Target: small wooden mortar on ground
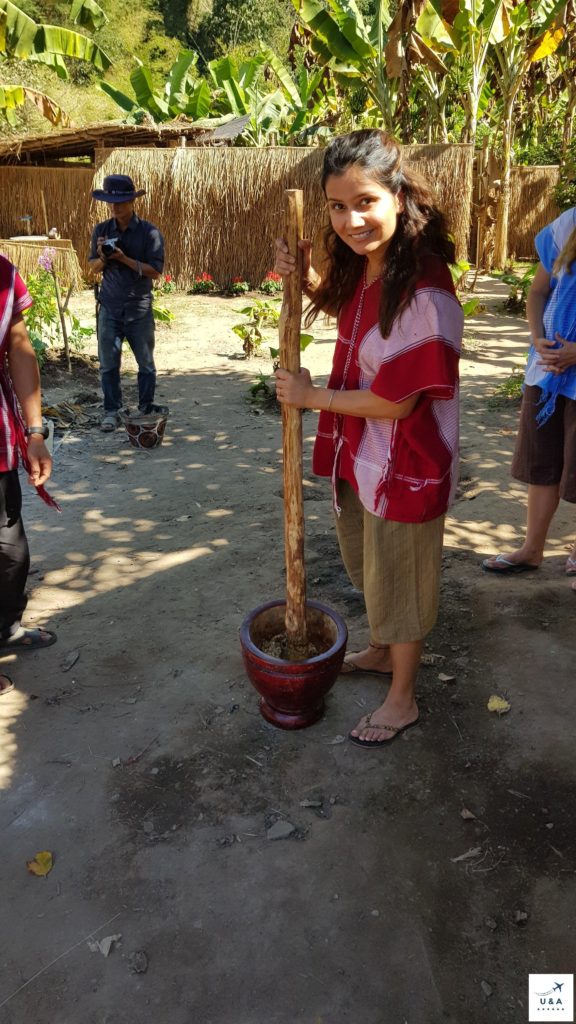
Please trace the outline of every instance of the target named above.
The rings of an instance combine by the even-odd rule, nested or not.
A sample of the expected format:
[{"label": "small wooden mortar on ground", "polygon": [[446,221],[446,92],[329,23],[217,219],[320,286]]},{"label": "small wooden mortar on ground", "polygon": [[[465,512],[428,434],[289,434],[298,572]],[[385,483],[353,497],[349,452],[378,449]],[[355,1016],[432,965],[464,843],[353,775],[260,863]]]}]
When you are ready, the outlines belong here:
[{"label": "small wooden mortar on ground", "polygon": [[[298,408],[283,406],[284,533],[286,577],[286,601],[276,601],[260,606],[248,615],[241,627],[240,638],[247,674],[261,696],[260,711],[269,722],[284,729],[297,729],[313,724],[323,713],[325,695],[335,682],[343,661],[347,638],[346,626],[338,614],[318,602],[306,600],[306,579],[304,555],[304,522],[302,468],[302,413]],[[280,325],[280,366],[294,373],[300,372],[300,343],[302,304],[302,254],[297,245],[303,234],[303,196],[301,190],[286,190],[286,239],[289,251],[297,258],[297,269],[285,280]]]}]

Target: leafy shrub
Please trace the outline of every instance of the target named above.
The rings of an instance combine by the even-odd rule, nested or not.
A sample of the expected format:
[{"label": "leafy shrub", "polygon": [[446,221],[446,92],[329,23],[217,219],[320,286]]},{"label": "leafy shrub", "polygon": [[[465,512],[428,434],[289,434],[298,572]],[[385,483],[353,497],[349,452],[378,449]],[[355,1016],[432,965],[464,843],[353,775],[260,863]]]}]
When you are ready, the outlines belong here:
[{"label": "leafy shrub", "polygon": [[275,294],[282,291],[282,276],[273,271],[269,271],[265,276],[259,287],[259,291],[269,295]]},{"label": "leafy shrub", "polygon": [[190,292],[193,294],[208,294],[216,291],[216,285],[211,275],[205,272],[195,277]]},{"label": "leafy shrub", "polygon": [[227,289],[228,294],[233,295],[238,295],[246,293],[250,290],[250,284],[244,279],[240,277],[234,277],[232,280]]}]

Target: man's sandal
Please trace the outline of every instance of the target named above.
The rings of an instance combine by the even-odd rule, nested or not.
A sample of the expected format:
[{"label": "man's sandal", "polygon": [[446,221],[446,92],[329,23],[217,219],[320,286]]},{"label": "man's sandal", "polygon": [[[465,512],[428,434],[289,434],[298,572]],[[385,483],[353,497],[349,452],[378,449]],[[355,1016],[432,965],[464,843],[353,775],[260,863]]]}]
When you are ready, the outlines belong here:
[{"label": "man's sandal", "polygon": [[11,635],[0,640],[0,652],[14,650],[23,651],[41,648],[48,647],[56,643],[57,637],[54,632],[41,628],[30,628],[20,627],[18,631]]}]

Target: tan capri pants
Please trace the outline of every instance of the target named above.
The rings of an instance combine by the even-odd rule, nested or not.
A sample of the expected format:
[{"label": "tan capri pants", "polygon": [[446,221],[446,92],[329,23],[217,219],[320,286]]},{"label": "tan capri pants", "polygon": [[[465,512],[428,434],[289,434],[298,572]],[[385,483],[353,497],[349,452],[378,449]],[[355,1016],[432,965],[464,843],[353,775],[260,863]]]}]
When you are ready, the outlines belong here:
[{"label": "tan capri pants", "polygon": [[341,513],[336,519],[336,528],[342,556],[347,573],[354,586],[363,591],[372,642],[383,645],[421,641],[434,625],[438,614],[443,535],[445,516],[419,523],[402,523],[384,519],[369,512],[364,508],[352,486],[347,481],[338,480],[338,496]]}]

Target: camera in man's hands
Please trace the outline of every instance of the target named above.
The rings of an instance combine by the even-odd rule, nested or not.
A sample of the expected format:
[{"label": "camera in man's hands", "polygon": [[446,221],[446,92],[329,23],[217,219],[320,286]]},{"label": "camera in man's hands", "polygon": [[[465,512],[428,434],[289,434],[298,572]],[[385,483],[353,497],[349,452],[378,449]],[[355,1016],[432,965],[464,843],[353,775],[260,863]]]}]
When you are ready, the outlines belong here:
[{"label": "camera in man's hands", "polygon": [[113,253],[119,251],[116,243],[116,239],[108,239],[101,244],[101,251],[102,255],[106,258],[110,257]]}]

